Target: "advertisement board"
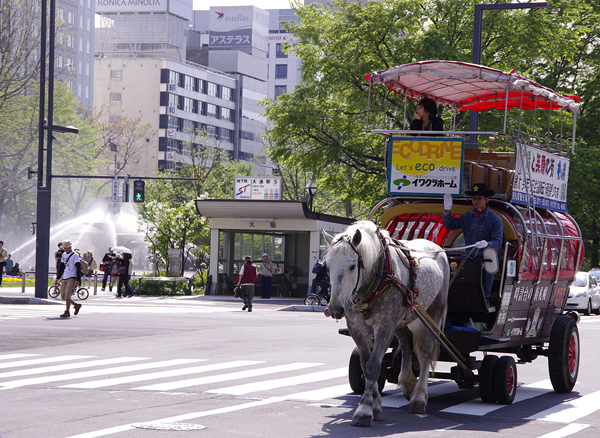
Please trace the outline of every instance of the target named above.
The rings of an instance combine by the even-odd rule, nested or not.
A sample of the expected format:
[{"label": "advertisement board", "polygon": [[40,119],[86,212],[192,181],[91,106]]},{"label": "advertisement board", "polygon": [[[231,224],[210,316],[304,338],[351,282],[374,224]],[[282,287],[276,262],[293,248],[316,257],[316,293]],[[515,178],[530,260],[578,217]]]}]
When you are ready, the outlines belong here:
[{"label": "advertisement board", "polygon": [[191,21],[193,17],[193,0],[96,0],[95,8],[95,12],[99,14],[106,13],[154,13],[167,12]]},{"label": "advertisement board", "polygon": [[242,7],[210,7],[209,36],[209,47],[214,48],[245,48],[254,47],[266,51],[268,47],[268,24],[269,16],[267,11],[251,6],[246,6]]},{"label": "advertisement board", "polygon": [[560,212],[567,212],[567,186],[569,170],[569,159],[565,157],[560,157],[551,153],[522,144],[517,142],[516,148],[517,150],[515,172],[511,202],[526,205],[528,193],[532,198],[534,206]]},{"label": "advertisement board", "polygon": [[281,200],[281,187],[282,177],[262,177],[236,176],[234,179],[234,199],[257,200]]},{"label": "advertisement board", "polygon": [[395,137],[390,138],[388,161],[389,165],[388,178],[388,194],[393,195],[426,196],[441,196],[448,193],[458,197],[462,192],[462,172],[464,140],[459,138]]}]

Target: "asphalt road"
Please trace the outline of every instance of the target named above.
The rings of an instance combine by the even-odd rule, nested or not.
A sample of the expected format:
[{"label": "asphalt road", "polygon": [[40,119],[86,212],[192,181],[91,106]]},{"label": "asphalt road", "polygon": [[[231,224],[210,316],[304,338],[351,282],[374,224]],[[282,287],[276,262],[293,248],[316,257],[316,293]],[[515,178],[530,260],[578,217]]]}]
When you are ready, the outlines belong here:
[{"label": "asphalt road", "polygon": [[[64,305],[26,305],[0,304],[0,438],[42,437],[205,437],[216,438],[249,437],[284,438],[329,437],[391,437],[403,434],[412,437],[444,436],[449,437],[596,437],[600,430],[600,381],[597,377],[600,341],[600,316],[583,317],[579,326],[582,348],[579,380],[571,394],[557,394],[549,387],[547,360],[542,357],[529,364],[519,365],[517,400],[510,406],[483,404],[476,390],[460,390],[454,382],[430,379],[427,415],[409,415],[407,402],[396,386],[388,383],[385,388],[383,420],[367,428],[352,428],[349,423],[360,398],[351,392],[347,377],[348,360],[354,345],[350,338],[336,333],[346,325],[324,317],[320,312],[278,311],[293,301],[256,299],[253,313],[242,312],[240,300],[138,298],[118,300],[107,295],[88,298],[79,315],[66,320],[59,318]],[[438,369],[447,369],[449,364],[440,363]]]}]

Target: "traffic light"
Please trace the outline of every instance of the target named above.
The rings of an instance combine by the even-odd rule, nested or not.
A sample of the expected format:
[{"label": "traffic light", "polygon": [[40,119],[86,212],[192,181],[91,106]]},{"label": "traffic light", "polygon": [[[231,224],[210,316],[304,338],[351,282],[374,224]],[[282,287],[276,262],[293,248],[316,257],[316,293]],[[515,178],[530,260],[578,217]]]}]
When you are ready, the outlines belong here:
[{"label": "traffic light", "polygon": [[134,202],[144,202],[145,200],[145,182],[142,180],[136,180],[135,182],[134,180],[134,185],[133,192]]}]

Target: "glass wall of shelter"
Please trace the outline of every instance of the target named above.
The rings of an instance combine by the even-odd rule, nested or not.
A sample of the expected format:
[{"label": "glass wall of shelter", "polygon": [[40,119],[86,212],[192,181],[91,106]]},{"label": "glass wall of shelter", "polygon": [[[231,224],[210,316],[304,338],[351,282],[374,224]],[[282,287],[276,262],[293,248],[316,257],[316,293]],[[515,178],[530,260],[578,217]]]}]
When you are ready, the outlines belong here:
[{"label": "glass wall of shelter", "polygon": [[219,273],[225,273],[236,276],[244,262],[246,256],[250,255],[260,271],[260,264],[262,260],[262,254],[267,253],[270,259],[274,264],[276,269],[276,273],[282,272],[285,262],[285,236],[283,235],[256,233],[220,231],[219,236]]}]

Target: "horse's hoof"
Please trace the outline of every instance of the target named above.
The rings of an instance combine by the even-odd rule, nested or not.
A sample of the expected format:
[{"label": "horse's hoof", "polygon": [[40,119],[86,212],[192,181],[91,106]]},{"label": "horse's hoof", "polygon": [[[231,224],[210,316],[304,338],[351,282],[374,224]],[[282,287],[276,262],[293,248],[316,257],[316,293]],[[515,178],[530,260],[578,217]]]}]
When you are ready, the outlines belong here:
[{"label": "horse's hoof", "polygon": [[414,414],[426,414],[425,403],[419,402],[414,402],[416,403],[411,403],[409,407],[409,413]]},{"label": "horse's hoof", "polygon": [[370,427],[371,425],[371,421],[372,421],[371,417],[362,417],[360,418],[353,418],[351,425],[357,427]]},{"label": "horse's hoof", "polygon": [[373,420],[376,421],[381,421],[382,417],[382,411],[380,411],[374,410],[373,416]]}]

